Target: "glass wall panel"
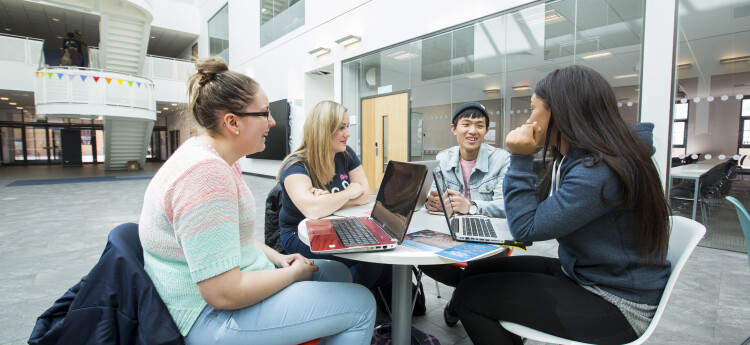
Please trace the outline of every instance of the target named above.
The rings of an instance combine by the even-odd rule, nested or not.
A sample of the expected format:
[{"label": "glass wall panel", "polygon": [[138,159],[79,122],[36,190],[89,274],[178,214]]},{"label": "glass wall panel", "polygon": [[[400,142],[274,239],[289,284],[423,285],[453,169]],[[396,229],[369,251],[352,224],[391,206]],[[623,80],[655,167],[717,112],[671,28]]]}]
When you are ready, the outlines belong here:
[{"label": "glass wall panel", "polygon": [[260,46],[262,47],[269,43],[303,25],[305,21],[305,0],[262,0],[260,3]]},{"label": "glass wall panel", "polygon": [[[454,109],[466,102],[479,102],[487,108],[491,120],[483,143],[504,148],[504,138],[509,131],[525,122],[529,115],[530,99],[537,81],[555,69],[575,64],[585,64],[601,72],[613,86],[620,103],[622,115],[629,122],[638,122],[638,98],[643,20],[643,0],[563,0],[536,5],[497,15],[479,22],[460,26],[350,60],[343,63],[343,103],[352,113],[361,116],[360,105],[362,99],[383,94],[410,91],[410,160],[432,160],[437,153],[458,143],[451,131],[451,116]],[[364,131],[373,129],[359,128]]]},{"label": "glass wall panel", "polygon": [[[707,226],[707,233],[699,245],[715,248],[747,252],[740,225],[733,205],[723,198],[728,195],[735,197],[745,204],[750,203],[750,181],[739,176],[750,167],[750,159],[744,159],[740,169],[735,168],[745,155],[750,154],[750,116],[742,110],[750,89],[750,0],[679,0],[674,105],[672,114],[673,128],[672,147],[684,150],[672,158],[670,201],[674,214],[695,218]],[[709,178],[709,174],[701,175],[702,191],[713,191],[699,194],[697,200],[692,192],[686,200],[678,200],[680,189],[693,187],[695,181],[679,178],[685,169],[706,172],[712,168],[722,172],[718,178]],[[678,137],[677,130],[683,128],[684,123],[684,137]],[[702,214],[701,207],[709,207],[710,212]],[[693,213],[694,204],[698,212]]]},{"label": "glass wall panel", "polygon": [[229,58],[228,51],[229,47],[228,26],[228,5],[217,12],[208,22],[209,50],[209,55],[219,55],[229,64]]}]

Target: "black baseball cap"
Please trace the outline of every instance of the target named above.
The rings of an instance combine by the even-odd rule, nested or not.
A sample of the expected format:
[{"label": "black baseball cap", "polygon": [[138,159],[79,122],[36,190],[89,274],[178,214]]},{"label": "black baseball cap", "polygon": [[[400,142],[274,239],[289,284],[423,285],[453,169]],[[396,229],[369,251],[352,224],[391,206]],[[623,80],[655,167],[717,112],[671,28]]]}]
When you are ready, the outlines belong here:
[{"label": "black baseball cap", "polygon": [[485,121],[487,122],[487,125],[489,125],[489,116],[487,111],[485,107],[481,104],[477,102],[468,102],[463,104],[456,109],[453,114],[451,123],[455,125],[459,116],[463,113],[468,110],[475,110],[485,117]]}]

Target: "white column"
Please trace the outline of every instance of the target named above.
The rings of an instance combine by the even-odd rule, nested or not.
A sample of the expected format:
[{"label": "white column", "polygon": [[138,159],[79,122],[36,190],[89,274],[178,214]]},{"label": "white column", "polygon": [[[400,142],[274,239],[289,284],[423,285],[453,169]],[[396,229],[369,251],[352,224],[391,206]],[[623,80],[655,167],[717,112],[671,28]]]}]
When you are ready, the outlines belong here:
[{"label": "white column", "polygon": [[675,76],[674,63],[676,56],[675,44],[677,32],[677,0],[646,0],[644,20],[644,37],[642,63],[642,79],[640,89],[641,100],[640,105],[641,122],[651,122],[655,124],[654,133],[654,145],[657,151],[653,157],[662,179],[662,184],[666,189],[666,182],[669,177],[668,170],[671,157],[671,125]]}]

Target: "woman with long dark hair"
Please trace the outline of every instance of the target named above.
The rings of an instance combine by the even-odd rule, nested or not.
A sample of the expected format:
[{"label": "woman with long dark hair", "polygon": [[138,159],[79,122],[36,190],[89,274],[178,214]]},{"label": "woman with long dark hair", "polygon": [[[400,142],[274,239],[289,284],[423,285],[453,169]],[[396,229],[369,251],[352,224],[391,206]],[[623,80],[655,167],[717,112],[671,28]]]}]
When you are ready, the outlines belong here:
[{"label": "woman with long dark hair", "polygon": [[[512,155],[510,167],[504,179],[505,208],[510,230],[516,239],[526,241],[558,240],[558,258],[522,256],[489,260],[468,267],[454,295],[455,309],[474,344],[521,344],[521,338],[501,328],[498,320],[510,321],[567,339],[598,344],[620,344],[632,341],[644,332],[654,315],[670,273],[670,263],[666,258],[669,235],[669,209],[661,187],[659,175],[652,161],[651,124],[638,124],[635,131],[624,122],[619,113],[614,92],[605,79],[594,70],[583,66],[570,66],[552,72],[539,82],[531,99],[531,115],[526,124],[510,132],[505,142]],[[531,155],[540,149],[554,157],[538,186]]]}]

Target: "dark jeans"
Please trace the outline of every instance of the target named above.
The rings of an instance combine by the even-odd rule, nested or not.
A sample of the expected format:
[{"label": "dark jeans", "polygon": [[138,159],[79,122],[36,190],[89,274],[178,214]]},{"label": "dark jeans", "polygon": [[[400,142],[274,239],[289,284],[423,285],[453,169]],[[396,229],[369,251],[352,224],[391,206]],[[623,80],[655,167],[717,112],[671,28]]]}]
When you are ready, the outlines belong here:
[{"label": "dark jeans", "polygon": [[352,274],[353,282],[364,286],[371,290],[384,285],[390,284],[392,279],[392,265],[370,263],[346,259],[332,255],[323,255],[312,253],[309,246],[304,243],[300,240],[296,231],[288,231],[281,234],[280,238],[282,245],[287,253],[298,253],[309,259],[323,259],[337,261],[345,264],[350,270]]},{"label": "dark jeans", "polygon": [[509,321],[530,327],[540,331],[576,341],[598,344],[621,344],[635,340],[637,335],[619,309],[602,298],[586,290],[563,273],[559,259],[531,256],[506,257],[478,261],[466,268],[462,279],[454,293],[453,302],[461,322],[474,344],[523,344],[520,337],[503,329],[497,320]]},{"label": "dark jeans", "polygon": [[[448,286],[456,287],[463,277],[464,268],[459,267],[448,264],[441,264],[439,265],[424,265],[418,266],[424,274],[441,283]],[[490,260],[494,258],[507,257],[509,252],[507,250],[491,257],[467,262],[467,266],[471,266],[486,260]]]}]

